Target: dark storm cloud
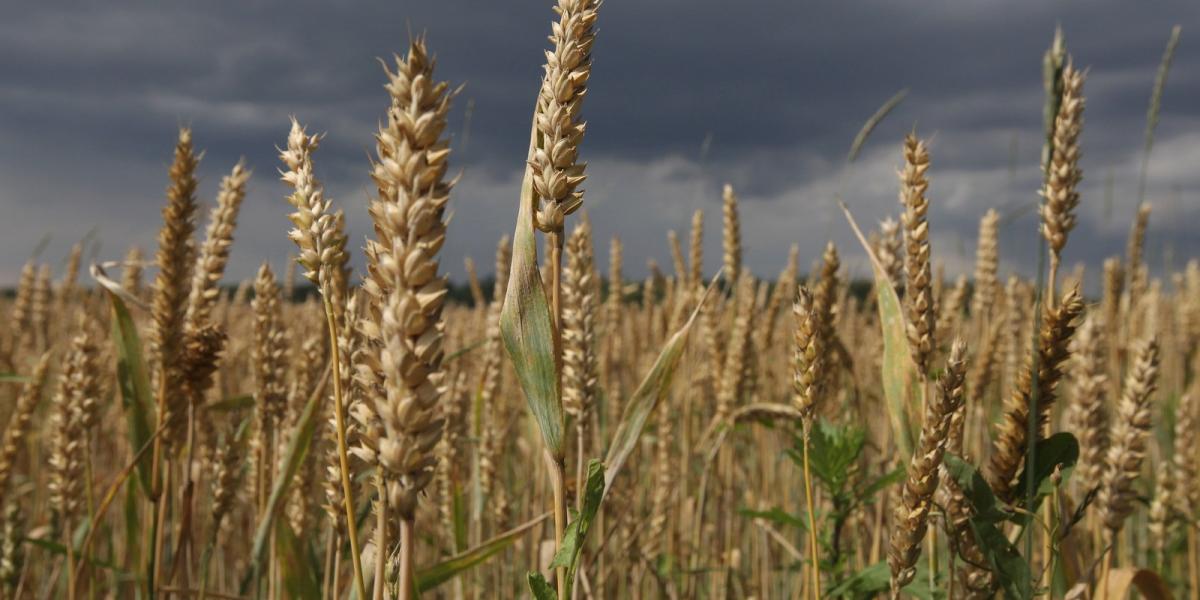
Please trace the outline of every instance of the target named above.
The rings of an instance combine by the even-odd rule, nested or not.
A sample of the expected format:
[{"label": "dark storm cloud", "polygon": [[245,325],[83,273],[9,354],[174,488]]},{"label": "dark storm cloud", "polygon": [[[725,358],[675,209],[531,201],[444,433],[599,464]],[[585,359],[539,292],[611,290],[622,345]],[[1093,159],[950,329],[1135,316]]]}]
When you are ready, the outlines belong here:
[{"label": "dark storm cloud", "polygon": [[[1151,260],[1200,254],[1200,243],[1185,224],[1199,215],[1200,97],[1200,24],[1195,3],[1065,2],[754,2],[609,0],[601,11],[594,72],[584,112],[590,127],[582,154],[590,162],[587,203],[600,243],[620,233],[634,277],[647,257],[669,265],[664,231],[687,228],[692,210],[704,208],[709,219],[705,246],[712,265],[719,250],[719,188],[731,181],[743,196],[748,264],[760,275],[771,276],[782,266],[789,244],[799,243],[806,265],[830,236],[842,247],[851,268],[865,272],[857,246],[830,199],[840,190],[865,226],[896,212],[895,179],[899,139],[914,126],[933,140],[934,249],[952,274],[969,268],[977,219],[990,205],[1011,210],[1034,198],[1040,138],[1040,56],[1059,22],[1076,62],[1091,67],[1084,141],[1084,207],[1066,259],[1092,264],[1121,249],[1132,207],[1147,97],[1170,25],[1181,23],[1185,30],[1165,99],[1149,194],[1156,207],[1149,244]],[[0,31],[0,279],[11,284],[20,265],[47,231],[54,237],[43,258],[58,262],[72,242],[96,227],[104,258],[117,258],[131,242],[152,249],[175,127],[189,123],[205,153],[203,194],[211,198],[221,174],[243,155],[255,170],[229,275],[245,278],[261,260],[282,262],[291,251],[274,147],[283,141],[290,113],[328,135],[317,157],[318,173],[348,213],[354,239],[366,236],[367,157],[386,102],[378,58],[403,50],[410,33],[427,33],[442,77],[465,86],[452,119],[456,165],[463,168],[444,265],[455,276],[470,255],[488,272],[496,238],[511,230],[519,173],[551,15],[545,2],[445,2],[125,3],[63,7],[28,4],[8,6]],[[911,95],[876,132],[852,173],[840,164],[861,122],[895,91],[906,86]],[[1002,239],[1006,269],[1030,270],[1035,260],[1035,220],[1029,214],[1011,221]],[[1105,179],[1114,179],[1111,208],[1105,206]],[[473,107],[464,133],[467,102]]]}]

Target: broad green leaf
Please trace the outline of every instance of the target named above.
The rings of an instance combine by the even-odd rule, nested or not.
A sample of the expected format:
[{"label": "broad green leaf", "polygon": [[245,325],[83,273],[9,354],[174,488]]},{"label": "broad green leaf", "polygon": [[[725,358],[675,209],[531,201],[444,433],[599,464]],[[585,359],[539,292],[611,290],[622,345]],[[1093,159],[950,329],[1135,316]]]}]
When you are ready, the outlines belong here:
[{"label": "broad green leaf", "polygon": [[[1032,507],[1025,507],[1031,512],[1035,512],[1042,498],[1052,493],[1054,485],[1050,478],[1056,468],[1061,468],[1065,476],[1078,460],[1080,451],[1078,441],[1070,432],[1059,432],[1049,437],[1037,441],[1033,453],[1027,453],[1025,465],[1018,479],[1021,489],[1025,489],[1027,478],[1032,472],[1033,486],[1036,491]],[[1032,470],[1029,462],[1031,454],[1035,461]],[[1024,505],[1025,498],[1021,497]]]},{"label": "broad green leaf", "polygon": [[254,406],[254,399],[253,395],[247,394],[244,394],[207,403],[202,407],[206,411],[217,412],[243,410]]},{"label": "broad green leaf", "polygon": [[994,523],[972,518],[970,523],[980,549],[988,561],[1000,582],[1001,587],[1005,592],[1007,598],[1030,599],[1031,583],[1031,574],[1029,564],[1020,554],[1014,545]]},{"label": "broad green leaf", "polygon": [[975,516],[970,519],[970,525],[980,548],[1008,597],[1015,598],[1027,598],[1031,580],[1029,565],[996,524],[1009,518],[1009,514],[1001,509],[991,489],[974,466],[951,454],[944,456],[945,467],[974,508]]},{"label": "broad green leaf", "polygon": [[[127,431],[130,447],[136,450],[143,447],[153,434],[154,410],[154,398],[151,391],[148,373],[142,353],[142,346],[136,326],[123,300],[116,294],[105,288],[111,303],[112,311],[113,342],[117,352],[117,379],[121,394],[122,404],[128,424]],[[153,456],[148,452],[136,466],[142,491],[148,493],[152,488]]]},{"label": "broad green leaf", "polygon": [[30,378],[28,376],[24,376],[14,373],[0,373],[0,383],[12,382],[15,383],[23,383],[29,381]]},{"label": "broad green leaf", "polygon": [[462,487],[458,482],[454,482],[452,496],[452,512],[454,543],[454,548],[457,553],[461,551],[468,546],[468,512],[467,499]]},{"label": "broad green leaf", "polygon": [[915,435],[909,409],[917,405],[917,373],[911,357],[904,316],[899,298],[888,276],[846,205],[839,199],[840,206],[870,260],[874,274],[878,308],[884,343],[884,355],[882,361],[882,384],[889,418],[894,436],[905,461],[911,454]]},{"label": "broad green leaf", "polygon": [[433,566],[418,570],[415,576],[416,585],[420,592],[428,591],[481,563],[511,545],[524,534],[547,519],[551,513],[546,513],[540,517],[499,535],[473,548],[449,558]]},{"label": "broad green leaf", "polygon": [[715,287],[721,274],[719,270],[688,319],[667,342],[649,371],[623,410],[621,419],[614,432],[609,449],[604,460],[605,470],[605,495],[611,487],[623,464],[633,450],[647,420],[658,402],[667,395],[694,322],[702,306]]},{"label": "broad green leaf", "polygon": [[984,478],[973,465],[952,454],[944,454],[944,463],[948,472],[963,492],[965,497],[971,502],[975,515],[975,519],[983,522],[996,523],[1008,519],[1010,514],[1001,508],[990,487]]},{"label": "broad green leaf", "polygon": [[123,506],[124,536],[124,546],[126,550],[126,556],[127,564],[137,565],[141,563],[141,551],[142,535],[139,496],[139,481],[131,478],[126,480]]},{"label": "broad green leaf", "polygon": [[529,572],[527,576],[528,583],[531,592],[535,600],[558,600],[556,591],[549,585],[542,574],[537,572]]},{"label": "broad green leaf", "polygon": [[[851,425],[839,426],[822,419],[811,429],[809,439],[809,470],[831,490],[841,492],[849,480],[851,468],[858,460],[866,441],[865,430]],[[796,448],[788,450],[788,455],[798,465],[803,465],[802,448],[803,439],[797,439]]]},{"label": "broad green leaf", "polygon": [[585,485],[583,508],[581,513],[569,523],[564,533],[562,542],[551,563],[550,568],[564,567],[567,569],[567,589],[569,598],[571,585],[574,581],[579,556],[593,521],[603,499],[605,488],[605,467],[599,460],[591,459],[587,466],[587,477]]},{"label": "broad green leaf", "polygon": [[945,591],[938,586],[931,586],[929,571],[926,564],[922,563],[918,564],[915,577],[912,582],[902,588],[902,597],[909,598],[915,598],[921,600],[938,600],[946,597]]},{"label": "broad green leaf", "polygon": [[[98,560],[90,556],[86,556],[82,558],[87,564],[93,567],[103,569],[112,572],[120,578],[132,580],[136,578],[136,574],[124,570],[119,566],[107,561]],[[41,548],[53,554],[66,557],[66,546],[58,541],[41,538],[25,537],[24,540],[33,545]],[[74,558],[79,561],[79,555]],[[76,529],[77,533],[81,530]]]},{"label": "broad green leaf", "polygon": [[[880,561],[864,568],[828,591],[826,595],[831,598],[845,598],[857,600],[866,600],[885,595],[890,590],[891,576],[890,569],[886,561]],[[911,583],[903,588],[902,597],[932,600],[945,597],[944,591],[932,589],[929,584],[929,572],[924,564],[918,564],[916,575]]]},{"label": "broad green leaf", "polygon": [[864,502],[869,502],[877,493],[890,486],[904,480],[906,476],[906,468],[903,466],[899,466],[890,472],[880,476],[867,485],[863,486],[857,490],[856,495],[859,501]]},{"label": "broad green leaf", "polygon": [[246,593],[254,579],[262,574],[263,561],[272,529],[298,469],[304,461],[311,443],[316,426],[322,415],[324,401],[327,396],[324,392],[332,367],[328,365],[320,381],[309,398],[299,419],[280,463],[280,468],[275,479],[265,512],[256,531],[249,569],[241,583],[240,589],[242,594]]},{"label": "broad green leaf", "polygon": [[855,599],[871,597],[887,590],[890,584],[890,570],[886,561],[881,561],[864,568],[828,591],[827,595],[832,598],[850,598]]},{"label": "broad green leaf", "polygon": [[803,514],[798,514],[794,515],[785,511],[781,508],[777,506],[764,511],[755,510],[743,508],[738,511],[740,515],[751,518],[763,519],[779,525],[783,525],[797,528],[806,531],[808,530],[807,516]]},{"label": "broad green leaf", "polygon": [[302,541],[297,538],[290,525],[288,519],[278,519],[276,523],[275,541],[276,555],[281,571],[281,577],[290,598],[310,600],[320,600],[321,596],[320,582],[317,578],[318,571],[312,560],[308,557]]},{"label": "broad green leaf", "polygon": [[[534,223],[535,197],[533,189],[531,168],[527,167],[522,185],[516,227],[514,233],[509,283],[500,318],[501,335],[530,410],[538,425],[547,449],[560,461],[564,455],[563,437],[564,414],[560,396],[557,360],[555,354],[554,325],[538,264]],[[531,152],[534,141],[531,134]]]}]

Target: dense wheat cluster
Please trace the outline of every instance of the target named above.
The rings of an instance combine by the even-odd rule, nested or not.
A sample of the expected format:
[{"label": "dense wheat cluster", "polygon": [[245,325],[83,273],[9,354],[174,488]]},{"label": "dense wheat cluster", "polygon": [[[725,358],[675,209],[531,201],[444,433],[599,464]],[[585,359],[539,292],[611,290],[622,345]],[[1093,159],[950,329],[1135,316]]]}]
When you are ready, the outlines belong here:
[{"label": "dense wheat cluster", "polygon": [[[295,210],[278,231],[297,245],[296,265],[261,264],[254,279],[235,283],[224,277],[250,172],[240,161],[223,180],[203,231],[196,173],[203,134],[180,130],[169,171],[157,252],[131,247],[120,262],[96,262],[81,278],[82,244],[75,247],[62,274],[31,259],[0,312],[0,598],[677,598],[1124,598],[1133,587],[1150,599],[1200,592],[1196,426],[1200,415],[1200,260],[1171,273],[1149,268],[1143,247],[1155,231],[1149,202],[1132,214],[1127,254],[1059,275],[1081,197],[1084,79],[1059,36],[1046,54],[1046,149],[1038,228],[1023,233],[1043,244],[1043,263],[1014,269],[1000,253],[1000,230],[1014,225],[993,208],[981,211],[974,273],[947,280],[931,226],[940,210],[936,146],[916,131],[894,143],[900,207],[865,234],[844,209],[859,242],[805,257],[793,246],[777,279],[759,279],[744,262],[742,215],[754,211],[726,184],[719,213],[694,212],[687,249],[676,231],[663,232],[673,269],[627,282],[621,238],[597,239],[583,206],[583,101],[589,78],[603,6],[588,0],[559,0],[533,113],[522,195],[514,203],[515,231],[497,244],[494,277],[480,280],[470,258],[456,298],[440,258],[455,192],[448,119],[458,88],[438,77],[433,51],[417,38],[385,69],[375,153],[363,166],[373,230],[361,250],[347,243],[343,202],[328,197],[318,177],[320,140],[295,119],[278,136],[282,175],[277,200]],[[723,256],[703,260],[704,219],[720,224]],[[874,276],[853,280],[850,261],[869,266]],[[595,263],[604,243],[611,258],[607,275]],[[349,255],[360,252],[366,268],[355,272]],[[890,108],[871,118],[856,147]]]}]

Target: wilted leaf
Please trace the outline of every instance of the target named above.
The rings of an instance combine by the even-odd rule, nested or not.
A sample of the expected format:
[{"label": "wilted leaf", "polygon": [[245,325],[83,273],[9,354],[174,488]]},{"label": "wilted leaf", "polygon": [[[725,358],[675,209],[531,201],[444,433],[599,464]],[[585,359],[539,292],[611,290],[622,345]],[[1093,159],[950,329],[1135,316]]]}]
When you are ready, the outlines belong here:
[{"label": "wilted leaf", "polygon": [[899,298],[888,276],[846,205],[839,200],[840,206],[871,262],[874,275],[877,300],[884,345],[884,354],[882,360],[882,375],[883,389],[889,418],[895,438],[905,460],[912,454],[914,434],[909,408],[915,406],[917,374],[911,356],[903,313]]},{"label": "wilted leaf", "polygon": [[1107,598],[1118,599],[1128,598],[1130,588],[1136,588],[1141,595],[1148,600],[1168,600],[1173,598],[1169,588],[1158,574],[1147,569],[1140,569],[1132,567],[1112,568],[1107,581]]},{"label": "wilted leaf", "polygon": [[539,517],[482,543],[475,547],[444,560],[433,566],[418,570],[415,579],[418,590],[422,592],[430,590],[481,563],[511,545],[524,534],[547,519],[551,513],[547,513]]},{"label": "wilted leaf", "polygon": [[512,257],[508,287],[500,318],[501,334],[529,408],[538,425],[547,449],[559,460],[564,456],[563,440],[564,416],[558,384],[558,366],[555,355],[554,325],[538,265],[534,222],[534,196],[531,169],[527,167],[522,185],[517,221],[513,241]]},{"label": "wilted leaf", "polygon": [[320,583],[316,578],[317,568],[308,557],[302,542],[295,535],[287,519],[277,519],[275,542],[276,554],[281,571],[281,577],[289,597],[308,600],[319,600],[321,596]]},{"label": "wilted leaf", "polygon": [[260,520],[255,535],[249,570],[240,585],[243,595],[254,580],[261,575],[264,556],[272,529],[299,467],[304,461],[311,443],[315,428],[322,415],[322,410],[326,396],[325,389],[331,370],[331,364],[326,367],[323,375],[308,400],[298,420],[281,461],[264,514]]},{"label": "wilted leaf", "polygon": [[714,288],[721,273],[717,272],[689,318],[666,343],[650,370],[624,408],[620,422],[616,428],[604,462],[605,468],[605,495],[611,486],[628,456],[632,452],[648,418],[659,401],[667,395],[692,327],[701,308]]}]

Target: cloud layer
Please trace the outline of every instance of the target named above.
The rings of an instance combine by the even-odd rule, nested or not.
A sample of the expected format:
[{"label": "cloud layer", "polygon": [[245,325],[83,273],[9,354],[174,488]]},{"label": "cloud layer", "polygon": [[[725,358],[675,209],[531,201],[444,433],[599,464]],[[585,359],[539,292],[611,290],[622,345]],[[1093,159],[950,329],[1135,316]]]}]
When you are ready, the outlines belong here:
[{"label": "cloud layer", "polygon": [[[1059,22],[1077,63],[1089,66],[1081,221],[1068,246],[1066,261],[1097,265],[1104,256],[1121,251],[1133,207],[1147,99],[1167,33],[1176,22],[1185,28],[1166,94],[1147,196],[1155,204],[1148,255],[1154,266],[1200,254],[1200,239],[1187,223],[1200,215],[1200,104],[1200,44],[1191,40],[1200,11],[1194,3],[1058,2],[791,3],[658,0],[654,2],[607,2],[601,12],[593,78],[584,111],[590,127],[582,154],[589,163],[586,202],[599,243],[619,234],[626,246],[627,272],[642,276],[647,258],[669,266],[666,230],[686,231],[693,210],[705,209],[709,265],[719,261],[719,186],[728,181],[740,191],[748,267],[765,277],[782,268],[790,244],[799,244],[804,266],[833,238],[858,274],[866,272],[861,253],[832,200],[840,192],[865,226],[897,212],[895,174],[901,137],[912,128],[932,139],[931,221],[934,251],[951,274],[969,269],[978,219],[989,206],[1016,214],[1036,196],[1041,123],[1040,56]],[[255,172],[233,253],[230,278],[247,277],[263,259],[280,265],[292,250],[274,147],[285,140],[289,114],[328,136],[317,156],[318,174],[348,214],[353,241],[366,236],[367,160],[386,101],[378,58],[403,50],[411,32],[426,33],[443,78],[466,85],[453,116],[454,164],[463,170],[443,265],[457,278],[468,255],[489,273],[496,238],[512,229],[529,119],[551,15],[546,2],[502,3],[477,1],[334,4],[307,0],[288,3],[150,5],[131,1],[65,9],[36,3],[10,7],[0,27],[0,283],[9,286],[40,239],[51,236],[42,258],[57,264],[75,241],[94,229],[101,259],[118,258],[131,243],[152,251],[175,128],[188,123],[205,153],[202,194],[212,199],[219,177],[244,155]],[[1036,262],[1036,222],[1029,212],[1007,222],[1002,238],[1003,269],[1029,272]],[[912,92],[872,137],[852,171],[842,165],[851,138],[880,103],[905,86]]]}]

